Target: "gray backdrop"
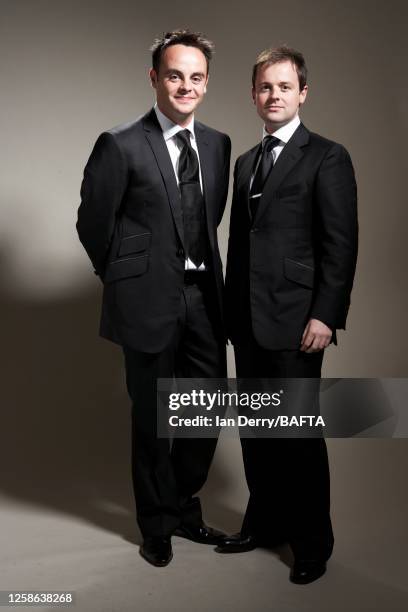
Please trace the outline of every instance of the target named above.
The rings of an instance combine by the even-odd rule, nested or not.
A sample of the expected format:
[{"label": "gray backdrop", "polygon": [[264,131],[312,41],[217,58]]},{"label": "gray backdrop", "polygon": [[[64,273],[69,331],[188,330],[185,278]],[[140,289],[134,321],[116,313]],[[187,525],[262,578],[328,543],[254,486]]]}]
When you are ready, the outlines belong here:
[{"label": "gray backdrop", "polygon": [[[359,186],[360,254],[347,331],[339,333],[339,346],[326,351],[325,376],[405,377],[407,373],[407,331],[405,320],[408,308],[406,238],[408,219],[406,202],[407,162],[406,2],[300,0],[244,2],[183,2],[175,0],[166,5],[156,2],[59,0],[1,0],[0,47],[1,220],[0,243],[2,374],[2,466],[0,490],[7,498],[70,512],[120,533],[134,528],[130,518],[96,509],[95,499],[111,499],[122,507],[132,508],[129,474],[129,404],[125,393],[121,350],[97,337],[101,287],[76,236],[75,223],[83,166],[100,131],[143,114],[155,100],[147,75],[150,64],[149,46],[156,35],[168,29],[185,26],[205,32],[217,44],[206,98],[197,115],[200,120],[231,135],[234,158],[260,140],[261,126],[250,97],[250,71],[257,52],[271,44],[287,43],[303,51],[310,69],[309,94],[301,115],[308,128],[346,145],[352,156]],[[356,529],[356,516],[362,517],[374,483],[378,501],[383,498],[379,483],[387,482],[393,492],[387,509],[377,508],[378,516],[391,512],[405,534],[406,491],[400,480],[407,465],[407,441],[385,440],[328,441],[333,475],[333,510],[337,532]],[[221,439],[206,495],[208,517],[222,517],[225,527],[238,527],[247,496],[238,444]],[[229,203],[219,233],[224,262],[228,235]],[[354,508],[349,500],[360,499]],[[234,368],[230,353],[230,375]]]}]

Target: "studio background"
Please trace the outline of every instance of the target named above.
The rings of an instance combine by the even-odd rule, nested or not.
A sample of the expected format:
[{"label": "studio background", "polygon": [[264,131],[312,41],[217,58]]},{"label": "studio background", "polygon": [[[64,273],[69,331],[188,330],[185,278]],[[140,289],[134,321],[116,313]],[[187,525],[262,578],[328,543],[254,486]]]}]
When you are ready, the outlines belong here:
[{"label": "studio background", "polygon": [[[183,26],[202,31],[216,43],[216,55],[211,65],[208,92],[196,118],[232,136],[232,160],[260,141],[262,124],[251,101],[251,67],[260,49],[285,42],[303,52],[309,69],[309,95],[300,115],[307,128],[347,146],[355,166],[359,196],[360,250],[347,331],[339,333],[339,345],[326,350],[324,377],[407,377],[407,330],[408,292],[406,244],[408,217],[406,198],[407,154],[407,10],[405,2],[331,1],[194,2],[191,6],[178,0],[165,4],[149,2],[78,0],[0,0],[0,102],[1,164],[0,250],[2,377],[0,500],[6,535],[0,588],[76,588],[85,596],[98,598],[97,585],[101,579],[132,598],[131,587],[137,573],[127,575],[118,569],[138,560],[129,467],[130,416],[120,348],[98,338],[101,286],[76,235],[75,224],[83,169],[97,136],[104,130],[144,114],[154,103],[154,90],[149,86],[150,44],[161,32]],[[408,495],[406,489],[408,441],[391,439],[328,440],[332,478],[332,504],[338,566],[336,589],[350,586],[341,604],[352,606],[360,590],[366,594],[359,610],[404,610],[408,600],[405,582]],[[239,528],[247,496],[238,441],[221,438],[209,481],[203,493],[207,520],[231,532]],[[249,587],[234,602],[235,609],[254,597],[267,598],[267,580],[256,583],[247,577]],[[254,558],[240,556],[221,571],[226,591],[231,575]],[[224,263],[227,249],[230,199],[218,234]],[[159,594],[146,568],[142,586],[151,591],[151,610]],[[324,606],[314,589],[297,609]],[[197,573],[192,575],[193,592],[199,593],[202,559],[197,550]],[[229,351],[229,372],[234,375],[233,354]],[[265,557],[262,568],[268,576],[269,558]],[[101,553],[100,532],[108,538]],[[178,607],[188,603],[187,592]]]}]

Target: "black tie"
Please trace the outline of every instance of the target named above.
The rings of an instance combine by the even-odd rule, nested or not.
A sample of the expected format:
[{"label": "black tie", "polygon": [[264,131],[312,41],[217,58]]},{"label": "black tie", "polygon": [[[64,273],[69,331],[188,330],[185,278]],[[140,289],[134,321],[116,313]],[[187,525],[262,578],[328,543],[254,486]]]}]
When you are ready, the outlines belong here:
[{"label": "black tie", "polygon": [[203,263],[205,257],[206,247],[205,232],[204,199],[201,190],[199,178],[199,164],[197,155],[190,143],[190,134],[189,130],[182,130],[176,134],[176,138],[181,146],[178,168],[179,187],[180,191],[183,214],[184,236],[187,257],[198,267]]},{"label": "black tie", "polygon": [[[250,204],[252,216],[253,218],[255,216],[261,194],[266,180],[273,166],[273,156],[272,149],[281,141],[277,138],[272,136],[266,136],[263,141],[261,155],[250,191]],[[257,197],[251,197],[253,196],[259,196]]]}]

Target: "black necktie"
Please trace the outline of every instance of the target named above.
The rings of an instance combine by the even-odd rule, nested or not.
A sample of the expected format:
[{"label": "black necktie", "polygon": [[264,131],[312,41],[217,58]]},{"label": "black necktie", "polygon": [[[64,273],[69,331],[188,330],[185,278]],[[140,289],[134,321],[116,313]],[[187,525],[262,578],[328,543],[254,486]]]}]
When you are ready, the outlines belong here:
[{"label": "black necktie", "polygon": [[178,132],[175,136],[181,146],[178,168],[179,187],[180,191],[183,214],[184,236],[187,257],[198,267],[203,263],[205,257],[206,247],[205,232],[204,199],[201,190],[199,176],[199,164],[197,155],[190,143],[190,133],[188,129]]},{"label": "black necktie", "polygon": [[[250,204],[252,216],[253,218],[255,216],[261,194],[266,180],[273,166],[273,156],[272,149],[281,141],[277,138],[272,136],[266,136],[263,141],[262,145],[262,150],[255,176],[254,177],[250,191]],[[257,196],[259,197],[252,197]]]}]

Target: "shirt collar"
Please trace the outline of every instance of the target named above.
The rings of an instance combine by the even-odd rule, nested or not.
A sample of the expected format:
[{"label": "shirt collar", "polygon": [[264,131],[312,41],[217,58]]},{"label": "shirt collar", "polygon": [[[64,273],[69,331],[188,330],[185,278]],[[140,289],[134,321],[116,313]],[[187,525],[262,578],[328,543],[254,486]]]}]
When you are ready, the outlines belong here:
[{"label": "shirt collar", "polygon": [[162,130],[165,141],[167,141],[175,136],[179,132],[185,129],[188,129],[192,138],[195,139],[194,126],[194,116],[191,120],[187,126],[183,127],[177,124],[176,124],[160,111],[156,101],[154,108],[158,120]]},{"label": "shirt collar", "polygon": [[290,139],[300,124],[300,119],[297,114],[294,118],[285,125],[278,129],[270,135],[266,130],[266,129],[264,124],[262,134],[262,140],[267,136],[272,135],[282,141],[283,144],[286,144]]}]

